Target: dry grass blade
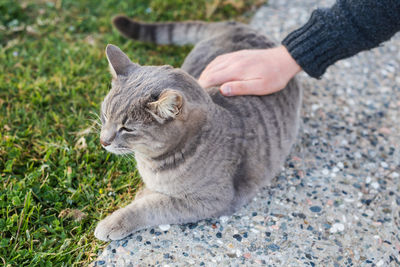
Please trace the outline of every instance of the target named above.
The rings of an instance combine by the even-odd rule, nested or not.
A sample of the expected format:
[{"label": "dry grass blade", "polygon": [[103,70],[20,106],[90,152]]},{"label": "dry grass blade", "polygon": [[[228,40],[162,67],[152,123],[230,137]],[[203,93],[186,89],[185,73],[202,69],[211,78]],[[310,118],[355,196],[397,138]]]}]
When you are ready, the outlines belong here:
[{"label": "dry grass blade", "polygon": [[221,2],[221,0],[213,0],[211,1],[207,1],[205,5],[206,5],[206,18],[209,18],[214,14]]},{"label": "dry grass blade", "polygon": [[87,214],[77,209],[72,209],[66,208],[68,209],[65,209],[60,212],[58,217],[61,218],[71,218],[75,220],[76,221],[81,221],[87,217]]}]

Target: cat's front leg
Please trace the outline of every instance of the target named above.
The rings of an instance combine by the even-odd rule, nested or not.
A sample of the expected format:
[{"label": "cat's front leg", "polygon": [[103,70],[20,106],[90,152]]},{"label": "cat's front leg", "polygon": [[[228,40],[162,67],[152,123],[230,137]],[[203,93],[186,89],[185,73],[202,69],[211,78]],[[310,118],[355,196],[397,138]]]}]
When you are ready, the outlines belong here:
[{"label": "cat's front leg", "polygon": [[105,241],[114,240],[118,240],[123,238],[133,232],[136,226],[136,225],[140,225],[140,217],[134,218],[134,212],[130,210],[129,205],[116,211],[99,222],[96,228],[94,233],[95,237],[101,240]]},{"label": "cat's front leg", "polygon": [[95,234],[96,238],[105,241],[121,239],[136,231],[147,227],[156,226],[162,224],[169,224],[193,222],[203,219],[221,215],[230,211],[226,207],[227,202],[221,203],[221,198],[215,199],[208,197],[193,196],[193,195],[176,198],[155,192],[150,191],[134,201],[129,205],[116,211],[101,221],[100,221],[95,230]]}]

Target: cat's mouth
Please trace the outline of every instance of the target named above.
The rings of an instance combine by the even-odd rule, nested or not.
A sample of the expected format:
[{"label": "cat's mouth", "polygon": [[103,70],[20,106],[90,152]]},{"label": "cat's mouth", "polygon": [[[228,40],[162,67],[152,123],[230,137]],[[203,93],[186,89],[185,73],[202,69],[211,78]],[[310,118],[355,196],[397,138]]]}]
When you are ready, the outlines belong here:
[{"label": "cat's mouth", "polygon": [[107,150],[107,151],[117,155],[121,155],[130,154],[134,152],[130,149],[126,147],[122,147],[120,146],[116,147],[112,145],[108,146],[103,146],[103,148]]}]

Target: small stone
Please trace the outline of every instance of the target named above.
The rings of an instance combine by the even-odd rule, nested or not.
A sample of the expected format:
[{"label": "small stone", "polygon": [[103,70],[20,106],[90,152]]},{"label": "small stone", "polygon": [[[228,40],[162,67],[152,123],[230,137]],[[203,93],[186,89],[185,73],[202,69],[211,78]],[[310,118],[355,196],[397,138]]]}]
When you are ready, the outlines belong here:
[{"label": "small stone", "polygon": [[376,266],[378,266],[378,267],[383,265],[384,264],[384,260],[382,258],[381,260],[377,262]]},{"label": "small stone", "polygon": [[279,228],[279,225],[272,225],[271,224],[270,229],[275,230],[279,230],[280,226]]},{"label": "small stone", "polygon": [[232,236],[234,237],[232,238],[234,238],[238,241],[241,242],[242,238],[241,235],[237,234],[236,234]]},{"label": "small stone", "polygon": [[398,204],[400,207],[400,196],[397,196],[396,199],[397,206]]},{"label": "small stone", "polygon": [[222,216],[218,219],[220,219],[221,223],[225,223],[230,219],[226,216]]},{"label": "small stone", "polygon": [[323,169],[322,172],[323,175],[328,175],[329,174],[329,170],[327,169]]},{"label": "small stone", "polygon": [[317,104],[313,104],[311,107],[312,111],[315,111],[321,107]]},{"label": "small stone", "polygon": [[297,216],[302,219],[306,219],[306,218],[305,214],[301,213],[298,213]]},{"label": "small stone", "polygon": [[256,234],[258,234],[260,231],[256,229],[252,228],[251,227],[250,231]]},{"label": "small stone", "polygon": [[189,230],[190,229],[195,229],[198,225],[198,223],[188,223]]},{"label": "small stone", "polygon": [[231,258],[235,258],[236,257],[236,253],[227,253],[227,256]]},{"label": "small stone", "polygon": [[261,225],[255,225],[254,227],[259,230],[262,231],[266,231],[267,229],[267,228]]},{"label": "small stone", "polygon": [[279,250],[281,248],[277,245],[275,244],[272,244],[268,245],[268,247],[271,251],[275,251],[274,252]]},{"label": "small stone", "polygon": [[142,240],[142,236],[138,235],[136,238],[137,241],[141,242]]},{"label": "small stone", "polygon": [[379,183],[375,182],[372,182],[371,185],[374,189],[378,189],[380,187]]},{"label": "small stone", "polygon": [[249,259],[251,258],[251,254],[249,253],[244,253],[243,256],[244,258]]},{"label": "small stone", "polygon": [[366,183],[367,184],[371,183],[372,179],[372,178],[368,176],[365,181]]},{"label": "small stone", "polygon": [[219,232],[217,233],[216,234],[217,239],[218,238],[222,238],[222,234],[223,233]]},{"label": "small stone", "polygon": [[238,248],[236,251],[236,257],[240,257],[241,256],[241,252]]},{"label": "small stone", "polygon": [[251,219],[257,222],[261,222],[264,221],[264,217],[259,215],[255,216]]},{"label": "small stone", "polygon": [[311,208],[310,206],[310,210],[313,212],[318,213],[323,209],[319,206],[313,206]]},{"label": "small stone", "polygon": [[336,227],[339,231],[343,231],[345,227],[344,228],[344,224],[338,223]]},{"label": "small stone", "polygon": [[328,230],[329,229],[331,228],[331,225],[329,224],[323,224],[324,228]]},{"label": "small stone", "polygon": [[334,233],[343,231],[344,229],[344,225],[341,223],[336,223],[334,224],[333,224],[330,230],[330,233]]},{"label": "small stone", "polygon": [[387,168],[390,166],[385,162],[381,162],[380,164],[382,168]]},{"label": "small stone", "polygon": [[103,260],[99,260],[101,261],[97,261],[97,265],[104,265],[105,263],[105,261]]},{"label": "small stone", "polygon": [[162,231],[168,231],[170,229],[170,225],[168,224],[164,225],[159,225],[159,229]]},{"label": "small stone", "polygon": [[400,176],[400,174],[396,172],[392,172],[394,173],[391,173],[390,177],[393,178],[399,178]]}]

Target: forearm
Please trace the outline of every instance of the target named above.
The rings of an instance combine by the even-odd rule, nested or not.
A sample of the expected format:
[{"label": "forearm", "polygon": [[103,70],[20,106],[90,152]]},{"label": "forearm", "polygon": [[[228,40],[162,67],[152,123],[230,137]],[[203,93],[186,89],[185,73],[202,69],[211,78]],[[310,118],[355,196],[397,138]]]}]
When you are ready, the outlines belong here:
[{"label": "forearm", "polygon": [[400,30],[400,0],[366,0],[362,1],[352,0],[338,0],[332,8],[326,9],[318,9],[313,12],[308,22],[302,27],[288,35],[282,42],[291,55],[302,68],[306,72],[313,77],[318,78],[325,72],[326,68],[341,59],[350,57],[361,51],[370,49],[391,38],[396,32]]}]

